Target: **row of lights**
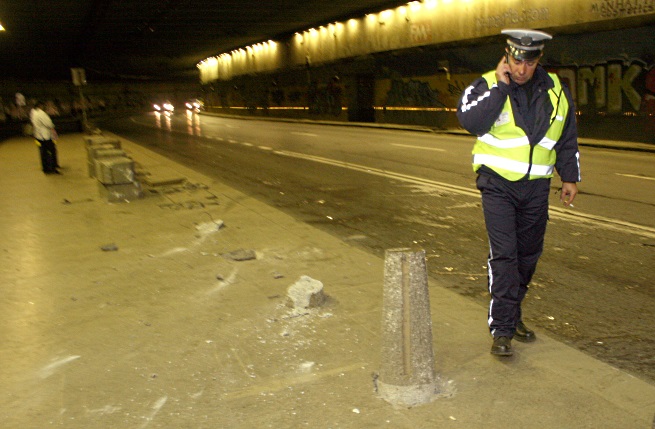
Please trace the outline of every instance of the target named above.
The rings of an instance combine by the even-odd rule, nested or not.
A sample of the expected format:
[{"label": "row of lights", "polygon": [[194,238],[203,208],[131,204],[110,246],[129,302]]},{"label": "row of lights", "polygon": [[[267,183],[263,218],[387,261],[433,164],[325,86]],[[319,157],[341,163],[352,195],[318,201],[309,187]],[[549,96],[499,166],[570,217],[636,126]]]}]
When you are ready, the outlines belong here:
[{"label": "row of lights", "polygon": [[[219,59],[225,61],[234,58],[238,55],[244,56],[247,53],[253,55],[267,48],[274,48],[278,45],[273,40],[268,41],[233,50],[229,53],[224,53],[217,56],[208,58],[198,63],[196,67],[200,69],[206,65],[212,66],[218,64]],[[405,6],[400,6],[395,10],[402,16],[407,17],[407,11],[417,12],[424,8],[429,9],[436,7],[439,1],[445,4],[452,3],[454,0],[415,0],[410,2]],[[344,25],[342,22],[331,23],[326,26],[321,26],[318,30],[314,28],[295,34],[295,39],[297,43],[304,43],[304,34],[316,35],[322,32],[328,32],[337,38],[337,33]],[[393,15],[394,10],[389,9],[376,14],[372,14],[366,15],[367,19],[376,20],[381,24]],[[357,24],[357,19],[350,19],[346,24],[353,29]]]},{"label": "row of lights", "polygon": [[[406,4],[408,5],[398,7],[395,11],[390,9],[382,11],[378,14],[367,14],[366,19],[372,22],[377,22],[383,24],[392,17],[395,12],[409,20],[407,16],[408,10],[415,13],[424,8],[431,9],[437,6],[437,0],[425,0],[421,1],[413,1]],[[337,31],[342,29],[345,24],[338,22],[328,24],[328,27],[322,26],[318,29],[312,28],[301,33],[295,33],[295,38],[296,42],[302,44],[305,38],[305,33],[315,37],[319,33],[323,34],[326,30],[336,38],[337,36]],[[357,25],[357,19],[350,19],[347,23],[349,28],[354,29]],[[455,0],[440,0],[445,4],[451,3]]]},{"label": "row of lights", "polygon": [[262,52],[275,50],[277,47],[277,43],[272,40],[268,40],[268,41],[255,44],[242,48],[232,50],[230,53],[223,53],[217,56],[211,57],[201,61],[195,66],[198,68],[208,65],[212,66],[218,64],[219,61],[224,61],[241,56],[242,57],[249,55],[254,56]]}]

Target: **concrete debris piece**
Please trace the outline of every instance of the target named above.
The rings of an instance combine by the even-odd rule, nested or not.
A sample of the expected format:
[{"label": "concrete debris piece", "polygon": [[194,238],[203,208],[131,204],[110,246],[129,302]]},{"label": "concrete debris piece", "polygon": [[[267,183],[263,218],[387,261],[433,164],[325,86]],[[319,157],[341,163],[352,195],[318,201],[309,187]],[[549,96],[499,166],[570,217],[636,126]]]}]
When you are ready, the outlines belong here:
[{"label": "concrete debris piece", "polygon": [[301,309],[319,307],[324,303],[326,298],[323,289],[323,283],[303,274],[293,285],[288,288],[287,295],[289,299],[288,301],[288,305],[296,309]]},{"label": "concrete debris piece", "polygon": [[108,244],[101,246],[101,250],[106,252],[111,251],[116,251],[118,250],[118,246],[116,244],[112,243],[110,244]]},{"label": "concrete debris piece", "polygon": [[71,200],[64,198],[61,204],[68,205],[79,203],[93,202],[94,200],[91,198],[87,198],[76,200],[71,201]]},{"label": "concrete debris piece", "polygon": [[302,363],[299,365],[299,371],[302,372],[311,372],[312,368],[315,366],[315,362],[311,361],[307,361]]},{"label": "concrete debris piece", "polygon": [[275,279],[279,279],[284,278],[284,275],[278,272],[274,272],[273,274],[273,278]]},{"label": "concrete debris piece", "polygon": [[143,192],[141,184],[137,182],[126,184],[105,185],[98,181],[99,194],[110,203],[125,202],[131,202],[143,198]]},{"label": "concrete debris piece", "polygon": [[143,182],[147,185],[154,187],[172,185],[179,185],[184,183],[187,179],[181,176],[158,176],[148,175],[143,178]]},{"label": "concrete debris piece", "polygon": [[196,230],[203,234],[206,234],[217,231],[223,227],[224,223],[222,220],[216,220],[218,221],[207,222],[200,224],[196,225]]},{"label": "concrete debris piece", "polygon": [[187,190],[205,190],[209,189],[209,186],[205,184],[201,183],[193,183],[188,182],[184,183],[184,188]]},{"label": "concrete debris piece", "polygon": [[238,249],[238,250],[221,255],[228,259],[236,261],[243,261],[252,260],[257,258],[256,254],[257,253],[253,250]]}]

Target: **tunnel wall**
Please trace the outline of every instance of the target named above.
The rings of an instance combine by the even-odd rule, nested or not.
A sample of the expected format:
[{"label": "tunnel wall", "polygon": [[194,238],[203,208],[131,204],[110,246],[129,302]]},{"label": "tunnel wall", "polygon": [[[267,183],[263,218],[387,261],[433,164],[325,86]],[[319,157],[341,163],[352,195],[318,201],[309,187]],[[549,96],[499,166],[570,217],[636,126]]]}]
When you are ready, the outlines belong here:
[{"label": "tunnel wall", "polygon": [[[287,70],[236,77],[227,81],[218,80],[202,87],[208,109],[216,112],[248,115],[346,121],[390,123],[425,126],[441,129],[459,128],[455,113],[458,100],[465,87],[484,72],[494,68],[504,49],[503,41],[495,40],[459,46],[422,48],[365,56],[352,60],[314,66],[308,65]],[[634,141],[655,143],[655,26],[643,26],[582,34],[564,34],[551,41],[545,50],[542,64],[550,71],[556,72],[571,89],[576,104],[580,136],[591,138]]]},{"label": "tunnel wall", "polygon": [[556,34],[575,33],[588,33],[590,29],[598,31],[652,24],[655,19],[655,0],[573,0],[554,2],[550,0],[455,0],[449,1],[424,0],[410,2],[398,7],[342,21],[328,23],[273,40],[264,41],[206,58],[197,65],[201,82],[206,83],[218,80],[229,80],[238,76],[306,66],[314,66],[387,52],[476,43],[485,38],[495,38],[504,27],[539,28]]},{"label": "tunnel wall", "polygon": [[540,28],[556,36],[547,46],[542,64],[559,75],[571,88],[576,104],[580,134],[586,137],[655,142],[655,78],[653,68],[655,56],[655,0],[574,0],[563,2],[544,0],[479,0],[442,2],[423,0],[385,11],[300,31],[281,40],[270,40],[208,58],[197,65],[210,110],[224,113],[407,124],[446,129],[458,128],[455,111],[461,91],[480,74],[495,67],[504,49],[500,29],[509,27]]}]

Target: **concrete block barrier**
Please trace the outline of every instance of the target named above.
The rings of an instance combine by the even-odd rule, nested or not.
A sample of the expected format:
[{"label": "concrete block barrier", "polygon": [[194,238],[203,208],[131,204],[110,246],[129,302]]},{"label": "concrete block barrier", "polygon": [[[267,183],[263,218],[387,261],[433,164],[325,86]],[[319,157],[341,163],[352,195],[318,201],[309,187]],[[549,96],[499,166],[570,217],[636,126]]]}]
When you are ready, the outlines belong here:
[{"label": "concrete block barrier", "polygon": [[110,202],[121,202],[139,200],[137,199],[143,198],[143,190],[141,184],[138,182],[134,182],[126,184],[105,184],[98,182],[100,194]]},{"label": "concrete block barrier", "polygon": [[96,161],[96,168],[97,178],[103,185],[110,185],[129,184],[135,182],[134,162],[132,159],[125,157],[112,157],[108,158],[101,158]]},{"label": "concrete block barrier", "polygon": [[121,149],[117,149],[108,145],[104,145],[103,144],[104,148],[94,148],[94,150],[89,153],[93,156],[89,158],[88,163],[88,169],[89,177],[97,177],[96,169],[96,165],[98,160],[103,158],[120,157],[125,157],[129,158],[125,152]]},{"label": "concrete block barrier", "polygon": [[104,145],[108,144],[112,146],[117,149],[121,149],[121,141],[117,138],[110,137],[102,135],[90,135],[88,136],[84,136],[84,141],[87,146]]}]

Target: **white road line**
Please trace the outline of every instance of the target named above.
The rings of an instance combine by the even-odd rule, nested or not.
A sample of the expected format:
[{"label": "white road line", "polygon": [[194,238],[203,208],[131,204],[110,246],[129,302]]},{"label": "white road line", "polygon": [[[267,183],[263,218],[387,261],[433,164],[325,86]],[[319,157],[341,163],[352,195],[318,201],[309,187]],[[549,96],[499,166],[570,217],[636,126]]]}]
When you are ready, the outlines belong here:
[{"label": "white road line", "polygon": [[311,133],[305,132],[291,132],[290,134],[294,135],[307,136],[314,137],[318,137],[318,134]]},{"label": "white road line", "polygon": [[479,192],[471,189],[445,183],[433,181],[426,179],[378,169],[361,165],[355,164],[299,153],[284,151],[274,151],[276,154],[313,161],[371,174],[400,180],[411,183],[423,185],[430,185],[438,190],[455,192],[464,195],[475,197],[479,197]]},{"label": "white road line", "polygon": [[[378,169],[371,167],[334,160],[311,155],[286,151],[274,151],[273,153],[284,156],[307,160],[348,169],[374,175],[390,178],[409,183],[424,185],[442,191],[455,193],[471,197],[480,198],[479,192],[473,189],[431,180]],[[609,218],[576,212],[559,207],[551,206],[549,209],[552,217],[573,221],[591,224],[597,227],[603,227],[607,229],[639,235],[651,238],[655,238],[655,228],[640,225]]]},{"label": "white road line", "polygon": [[447,151],[445,149],[428,147],[411,145],[399,144],[392,144],[392,146],[404,147],[409,148],[419,149],[436,151],[445,152]]},{"label": "white road line", "polygon": [[272,147],[264,146],[258,146],[259,149],[267,151],[272,151],[273,149]]},{"label": "white road line", "polygon": [[241,144],[245,146],[250,147],[254,146],[254,144],[247,142],[242,142]]},{"label": "white road line", "polygon": [[617,175],[625,177],[641,179],[648,180],[655,180],[655,177],[643,176],[628,174],[618,173],[614,173]]}]

